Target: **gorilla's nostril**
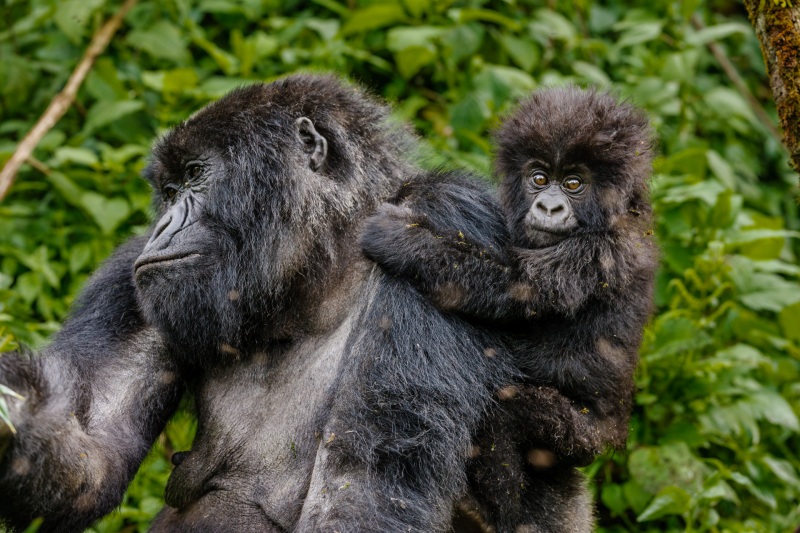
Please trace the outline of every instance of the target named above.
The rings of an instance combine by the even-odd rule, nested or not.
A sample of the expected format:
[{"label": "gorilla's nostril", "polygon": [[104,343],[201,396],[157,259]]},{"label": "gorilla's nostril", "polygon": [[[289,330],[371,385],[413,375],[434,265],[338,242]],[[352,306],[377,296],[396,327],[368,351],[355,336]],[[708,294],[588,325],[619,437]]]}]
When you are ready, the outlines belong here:
[{"label": "gorilla's nostril", "polygon": [[564,210],[565,208],[563,204],[558,204],[550,208],[549,213],[551,214],[555,214],[560,212]]}]

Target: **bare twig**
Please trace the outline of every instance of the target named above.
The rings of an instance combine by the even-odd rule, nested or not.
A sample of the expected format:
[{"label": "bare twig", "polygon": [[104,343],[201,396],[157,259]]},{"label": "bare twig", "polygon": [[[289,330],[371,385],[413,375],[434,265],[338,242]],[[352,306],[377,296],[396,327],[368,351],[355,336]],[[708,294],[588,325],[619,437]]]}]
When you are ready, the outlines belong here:
[{"label": "bare twig", "polygon": [[74,101],[79,88],[91,69],[96,59],[105,49],[113,36],[120,27],[125,16],[138,0],[126,0],[115,15],[110,18],[94,35],[82,58],[72,73],[63,90],[53,98],[48,107],[34,126],[23,139],[12,156],[0,172],[0,201],[5,197],[20,167],[29,157],[35,148],[44,136],[63,116]]},{"label": "bare twig", "polygon": [[[745,82],[723,50],[716,42],[711,41],[707,43],[707,47],[715,58],[726,75],[731,81],[735,87],[748,103],[753,110],[758,120],[779,143],[783,143],[781,134],[774,122],[761,104],[750,91]],[[692,24],[698,31],[705,27],[703,23],[697,15],[694,15],[691,20]]]}]

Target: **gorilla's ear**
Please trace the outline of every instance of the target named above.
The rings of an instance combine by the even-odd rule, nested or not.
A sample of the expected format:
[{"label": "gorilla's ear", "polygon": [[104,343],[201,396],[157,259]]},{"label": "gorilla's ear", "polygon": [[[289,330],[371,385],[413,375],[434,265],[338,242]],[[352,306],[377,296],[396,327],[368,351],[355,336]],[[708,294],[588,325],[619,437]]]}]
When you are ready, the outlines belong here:
[{"label": "gorilla's ear", "polygon": [[327,140],[317,132],[312,121],[306,117],[300,117],[295,122],[298,137],[303,146],[303,150],[309,155],[310,166],[312,170],[317,170],[321,167],[325,160],[327,155]]}]

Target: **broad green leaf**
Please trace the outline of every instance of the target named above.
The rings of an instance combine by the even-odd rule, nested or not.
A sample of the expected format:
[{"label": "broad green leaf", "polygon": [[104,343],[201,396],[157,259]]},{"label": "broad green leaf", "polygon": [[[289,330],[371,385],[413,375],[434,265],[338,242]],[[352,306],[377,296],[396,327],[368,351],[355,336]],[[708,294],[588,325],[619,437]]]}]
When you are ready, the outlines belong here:
[{"label": "broad green leaf", "polygon": [[82,242],[70,246],[69,255],[69,267],[70,273],[75,274],[89,264],[91,260],[92,254],[91,248],[88,243]]},{"label": "broad green leaf", "polygon": [[779,312],[778,320],[784,335],[789,339],[796,341],[800,341],[800,301],[786,306]]},{"label": "broad green leaf", "polygon": [[346,36],[380,28],[406,20],[406,15],[400,4],[391,3],[374,5],[360,9],[354,12],[343,26],[342,30],[342,34]]},{"label": "broad green leaf", "polygon": [[575,74],[587,81],[594,86],[603,87],[610,86],[612,82],[608,75],[603,70],[592,64],[582,61],[576,61],[572,63],[572,68]]},{"label": "broad green leaf", "polygon": [[107,198],[96,193],[89,191],[82,194],[81,199],[83,207],[92,217],[104,234],[109,235],[125,220],[127,219],[131,212],[128,202],[122,198]]},{"label": "broad green leaf", "polygon": [[187,40],[176,25],[163,18],[151,26],[143,29],[135,29],[126,35],[126,40],[129,45],[145,52],[156,58],[179,64],[189,63],[191,59],[187,46]]},{"label": "broad green leaf", "polygon": [[421,68],[433,62],[436,58],[435,49],[431,46],[411,46],[402,50],[395,55],[397,66],[400,73],[404,78],[409,79],[418,73]]},{"label": "broad green leaf", "polygon": [[460,23],[464,23],[472,21],[480,21],[489,22],[503,26],[513,31],[517,31],[521,29],[521,25],[518,21],[504,15],[496,11],[478,8],[464,8],[460,9],[451,9],[448,13],[449,16]]},{"label": "broad green leaf", "polygon": [[56,24],[73,43],[78,44],[91,27],[90,25],[92,14],[104,4],[106,0],[61,0],[55,4],[57,6],[54,18]]},{"label": "broad green leaf", "polygon": [[528,26],[528,31],[530,36],[544,46],[548,45],[547,39],[552,38],[569,43],[574,42],[577,37],[577,31],[573,23],[563,15],[555,11],[547,9],[538,9],[534,15],[534,19]]},{"label": "broad green leaf", "polygon": [[605,506],[609,508],[614,515],[621,515],[628,509],[628,503],[624,495],[623,486],[616,484],[604,484],[601,493],[601,500]]},{"label": "broad green leaf", "polygon": [[70,162],[89,167],[96,168],[99,164],[99,160],[95,152],[86,148],[65,146],[56,149],[54,156],[53,165],[58,167]]},{"label": "broad green leaf", "polygon": [[100,101],[90,108],[81,134],[88,135],[97,129],[109,124],[120,119],[125,116],[138,111],[144,108],[144,102],[137,100],[124,100],[120,101]]},{"label": "broad green leaf", "polygon": [[386,34],[386,45],[388,49],[393,52],[399,52],[411,47],[429,47],[445,32],[444,28],[428,26],[418,26],[416,27],[399,27],[390,29]]},{"label": "broad green leaf", "polygon": [[736,33],[743,34],[748,34],[753,30],[750,26],[740,23],[731,22],[703,28],[695,33],[687,36],[686,42],[695,46],[704,45],[713,41],[718,41]]},{"label": "broad green leaf", "polygon": [[81,198],[83,190],[61,172],[54,171],[47,175],[48,181],[58,190],[67,202],[76,207],[82,207]]},{"label": "broad green leaf", "polygon": [[442,36],[442,41],[448,49],[448,52],[443,59],[450,59],[455,64],[463,59],[471,56],[478,51],[483,41],[485,34],[485,30],[480,24],[474,23],[470,23],[457,26]]},{"label": "broad green leaf", "polygon": [[629,27],[623,32],[615,43],[617,48],[622,48],[651,41],[658,38],[662,34],[663,25],[663,21],[650,21],[639,23]]},{"label": "broad green leaf", "polygon": [[739,117],[745,120],[751,125],[756,125],[757,122],[753,113],[748,104],[740,94],[731,88],[718,86],[708,91],[704,96],[704,100],[708,108],[722,119],[730,117],[731,115]]},{"label": "broad green leaf", "polygon": [[416,19],[420,19],[426,12],[430,11],[432,4],[432,0],[402,0],[402,2],[408,12]]},{"label": "broad green leaf", "polygon": [[690,507],[691,496],[681,488],[673,486],[669,486],[662,489],[643,512],[637,518],[638,523],[657,519],[669,515],[682,515],[688,512]]},{"label": "broad green leaf", "polygon": [[500,43],[509,55],[513,61],[525,71],[530,72],[539,60],[539,50],[533,41],[507,34],[499,34],[498,39]]}]

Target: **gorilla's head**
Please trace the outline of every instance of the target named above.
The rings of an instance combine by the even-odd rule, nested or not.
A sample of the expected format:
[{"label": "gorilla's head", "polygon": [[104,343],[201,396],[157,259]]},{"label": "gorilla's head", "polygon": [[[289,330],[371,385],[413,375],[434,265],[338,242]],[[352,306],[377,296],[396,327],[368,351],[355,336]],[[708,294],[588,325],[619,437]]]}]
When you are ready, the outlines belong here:
[{"label": "gorilla's head", "polygon": [[571,87],[536,91],[509,116],[496,134],[497,152],[496,168],[501,177],[500,194],[516,244],[523,247],[538,247],[551,245],[576,232],[593,232],[604,231],[632,216],[650,217],[647,182],[650,178],[654,136],[645,113],[627,102],[620,102],[611,94]]},{"label": "gorilla's head", "polygon": [[[389,109],[354,87],[328,76],[296,75],[268,84],[253,85],[237,90],[206,107],[165,135],[156,145],[144,175],[154,187],[154,201],[159,219],[146,246],[135,265],[135,279],[143,312],[189,360],[202,360],[218,352],[233,354],[270,338],[292,336],[294,328],[302,329],[302,318],[320,299],[356,248],[356,225],[395,190],[408,171],[405,161],[414,139],[389,119]],[[279,313],[284,320],[279,324],[272,320]],[[286,317],[298,317],[294,323],[286,324]]]}]

